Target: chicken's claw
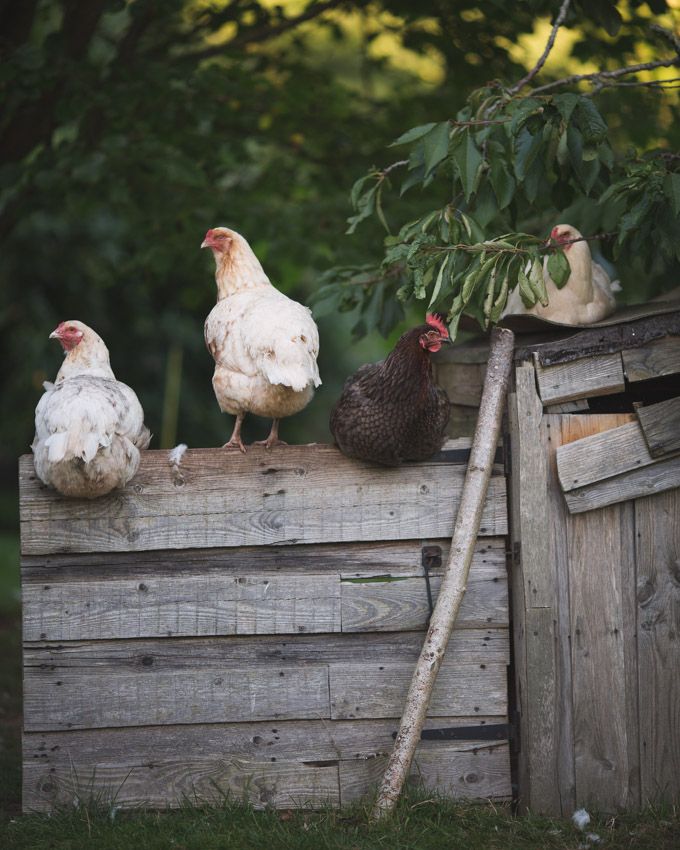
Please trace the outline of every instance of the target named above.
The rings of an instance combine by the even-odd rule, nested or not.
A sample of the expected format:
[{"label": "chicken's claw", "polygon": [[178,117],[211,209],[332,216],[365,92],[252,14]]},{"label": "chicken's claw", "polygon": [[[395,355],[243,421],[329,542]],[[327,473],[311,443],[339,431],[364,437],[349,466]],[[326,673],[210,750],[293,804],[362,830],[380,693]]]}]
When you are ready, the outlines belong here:
[{"label": "chicken's claw", "polygon": [[245,454],[247,450],[241,439],[239,438],[236,439],[232,438],[226,443],[221,447],[224,449],[229,449],[238,448],[241,452]]},{"label": "chicken's claw", "polygon": [[267,449],[277,446],[287,446],[288,443],[278,438],[279,437],[272,439],[270,435],[266,440],[256,441],[251,445],[263,446]]}]

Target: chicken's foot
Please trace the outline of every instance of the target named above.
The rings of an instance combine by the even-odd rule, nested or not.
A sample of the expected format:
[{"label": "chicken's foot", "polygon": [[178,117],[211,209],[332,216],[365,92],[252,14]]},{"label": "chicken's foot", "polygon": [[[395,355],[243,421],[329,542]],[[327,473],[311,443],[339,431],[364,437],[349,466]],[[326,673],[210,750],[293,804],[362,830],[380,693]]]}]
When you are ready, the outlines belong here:
[{"label": "chicken's foot", "polygon": [[266,448],[269,449],[275,446],[284,445],[289,445],[284,441],[278,438],[279,419],[273,419],[270,434],[266,440],[258,441],[254,442],[253,445],[262,445]]},{"label": "chicken's foot", "polygon": [[237,416],[232,434],[228,442],[224,444],[222,448],[229,449],[234,448],[238,448],[242,453],[246,453],[246,448],[242,441],[240,434],[242,424],[245,414],[238,414]]}]

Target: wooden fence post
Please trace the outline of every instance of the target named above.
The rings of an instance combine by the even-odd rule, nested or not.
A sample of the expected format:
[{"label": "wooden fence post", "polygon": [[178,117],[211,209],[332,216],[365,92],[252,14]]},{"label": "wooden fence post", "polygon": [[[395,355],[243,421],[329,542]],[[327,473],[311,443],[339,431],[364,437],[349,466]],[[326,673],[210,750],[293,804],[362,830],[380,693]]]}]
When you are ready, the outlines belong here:
[{"label": "wooden fence post", "polygon": [[449,558],[440,591],[423,647],[413,675],[395,744],[372,813],[372,820],[379,820],[394,809],[409,771],[424,723],[433,688],[464,594],[499,436],[510,372],[513,360],[514,334],[507,328],[494,328],[491,337],[491,346],[478,418],[454,530]]}]

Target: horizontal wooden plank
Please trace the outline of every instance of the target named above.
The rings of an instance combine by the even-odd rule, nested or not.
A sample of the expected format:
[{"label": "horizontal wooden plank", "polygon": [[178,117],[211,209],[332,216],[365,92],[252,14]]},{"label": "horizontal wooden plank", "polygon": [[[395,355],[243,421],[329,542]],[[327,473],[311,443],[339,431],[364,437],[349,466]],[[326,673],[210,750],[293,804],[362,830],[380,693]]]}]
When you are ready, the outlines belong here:
[{"label": "horizontal wooden plank", "polygon": [[[44,679],[60,672],[99,672],[104,680],[120,672],[140,672],[146,676],[150,667],[164,671],[213,667],[217,665],[240,666],[277,663],[308,664],[355,661],[367,658],[415,663],[422,647],[424,636],[422,631],[358,634],[360,633],[315,635],[234,637],[132,640],[52,643],[28,643],[24,645],[24,665],[26,678],[45,682],[46,688],[53,678]],[[447,652],[465,663],[509,663],[509,630],[502,628],[478,629],[454,629]]]},{"label": "horizontal wooden plank", "polygon": [[639,423],[630,415],[633,421],[558,447],[556,455],[559,480],[564,491],[574,490],[617,475],[658,462],[650,454]]},{"label": "horizontal wooden plank", "polygon": [[675,452],[680,451],[680,396],[659,403],[637,408],[636,413],[651,455],[656,458]]},{"label": "horizontal wooden plank", "polygon": [[[177,474],[168,465],[166,452],[144,451],[137,476],[124,489],[97,500],[69,500],[38,484],[29,455],[20,459],[20,487],[22,552],[28,555],[65,552],[124,551],[283,544],[411,539],[422,537],[450,537],[465,471],[465,464],[441,462],[409,464],[394,470],[349,460],[331,446],[294,446],[249,451],[247,455],[220,450],[188,449]],[[479,534],[490,536],[506,533],[505,483],[499,466],[490,484]],[[463,441],[453,441],[444,448],[459,447]]]},{"label": "horizontal wooden plank", "polygon": [[[305,664],[276,661],[260,665],[238,666],[228,662],[196,663],[194,668],[169,669],[143,661],[135,671],[99,668],[94,672],[85,668],[60,669],[26,668],[24,687],[24,728],[28,731],[192,723],[236,722],[240,720],[267,720],[365,717],[399,717],[413,669],[412,662],[395,661],[382,663],[372,658],[369,664],[365,661]],[[430,714],[506,714],[505,664],[466,663],[447,656],[440,671]]]},{"label": "horizontal wooden plank", "polygon": [[[327,572],[359,576],[368,571],[378,571],[395,575],[413,575],[422,571],[422,550],[424,546],[440,546],[442,561],[447,559],[450,547],[450,538],[423,539],[335,544],[320,544],[146,551],[142,552],[75,553],[21,556],[21,584],[32,582],[52,583],[68,581],[103,581],[152,574],[158,578],[172,579],[177,576],[214,573],[246,575],[281,572],[291,575]],[[503,538],[484,537],[477,540],[472,563],[478,562],[505,564],[505,542]]]},{"label": "horizontal wooden plank", "polygon": [[[168,579],[144,572],[134,578],[85,581],[25,582],[22,593],[24,639],[50,641],[125,638],[268,634],[323,633],[349,631],[406,630],[424,628],[430,615],[425,577],[399,576],[364,570],[361,577],[344,577],[331,573],[296,575],[266,573],[258,575],[181,574]],[[460,612],[459,627],[507,625],[508,615],[506,566],[478,556],[472,566],[468,588]],[[434,600],[439,592],[440,578],[430,579]]]},{"label": "horizontal wooden plank", "polygon": [[218,666],[193,670],[163,671],[149,668],[150,674],[120,673],[105,678],[99,673],[67,672],[26,679],[24,689],[24,727],[26,731],[114,726],[131,726],[186,723],[235,722],[244,718],[255,720],[316,718],[330,716],[328,689],[328,669],[327,665],[299,666],[273,664],[256,668]]},{"label": "horizontal wooden plank", "polygon": [[628,382],[635,382],[672,374],[680,373],[680,337],[673,335],[669,335],[660,339],[654,340],[643,347],[627,349],[622,352],[623,364]]},{"label": "horizontal wooden plank", "polygon": [[[424,629],[429,622],[430,610],[425,579],[421,576],[412,578],[400,577],[392,581],[371,580],[358,582],[343,582],[341,596],[342,631],[382,631]],[[502,572],[471,570],[467,586],[456,621],[458,628],[473,627],[482,627],[486,625],[505,626],[509,620],[507,575],[503,566]],[[430,582],[433,604],[437,599],[441,583],[440,576],[432,576]]]},{"label": "horizontal wooden plank", "polygon": [[533,357],[540,396],[544,405],[561,403],[573,400],[622,392],[625,388],[623,368],[620,353],[602,354],[569,362],[561,363],[550,366],[542,366],[537,356]]},{"label": "horizontal wooden plank", "polygon": [[[338,719],[385,717],[400,715],[413,674],[413,668],[411,664],[365,662],[330,665],[330,690],[332,717]],[[507,710],[507,670],[504,664],[460,664],[448,654],[443,662],[437,678],[428,710],[429,717],[454,714],[504,714]]]},{"label": "horizontal wooden plank", "polygon": [[[457,799],[484,799],[503,800],[510,799],[512,795],[509,748],[507,743],[479,746],[446,743],[435,749],[422,749],[416,753],[407,785]],[[383,756],[368,760],[353,760],[341,761],[339,766],[340,776],[341,798],[343,805],[361,800],[374,795],[387,766],[388,756]]]},{"label": "horizontal wooden plank", "polygon": [[[90,794],[105,803],[112,802],[121,807],[173,807],[188,802],[221,802],[228,792],[233,799],[245,799],[256,807],[338,804],[339,767],[345,761],[363,765],[386,757],[392,747],[397,720],[350,721],[312,720],[291,722],[216,724],[32,733],[24,734],[24,810],[47,811],[56,805],[71,805],[75,796],[82,798]],[[444,764],[468,764],[469,754],[475,752],[475,741],[441,742],[423,741],[417,750],[417,759],[442,757]],[[427,719],[425,728],[458,728],[506,722],[504,717],[444,718]],[[502,779],[493,770],[493,781],[486,782],[487,767],[477,783],[466,782],[469,789],[474,784],[480,798],[494,797]],[[357,781],[351,783],[351,790],[359,790]],[[350,778],[358,772],[348,770]]]},{"label": "horizontal wooden plank", "polygon": [[680,486],[680,457],[675,456],[667,460],[661,460],[654,464],[619,475],[582,488],[574,489],[564,494],[570,513],[580,513],[620,502],[669,490]]}]

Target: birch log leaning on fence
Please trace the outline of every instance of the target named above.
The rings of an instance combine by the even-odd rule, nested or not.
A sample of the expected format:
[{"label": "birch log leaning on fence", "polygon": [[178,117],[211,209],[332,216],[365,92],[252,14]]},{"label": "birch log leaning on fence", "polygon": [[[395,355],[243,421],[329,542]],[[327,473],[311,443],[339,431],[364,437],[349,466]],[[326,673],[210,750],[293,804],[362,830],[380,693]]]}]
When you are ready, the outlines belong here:
[{"label": "birch log leaning on fence", "polygon": [[412,678],[393,751],[383,778],[372,814],[372,820],[379,820],[394,809],[409,771],[425,720],[432,691],[464,594],[499,436],[514,348],[514,334],[507,328],[493,328],[490,351],[477,424],[453,533],[449,558],[440,591],[423,647]]}]

